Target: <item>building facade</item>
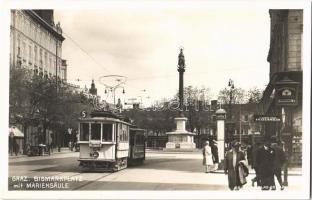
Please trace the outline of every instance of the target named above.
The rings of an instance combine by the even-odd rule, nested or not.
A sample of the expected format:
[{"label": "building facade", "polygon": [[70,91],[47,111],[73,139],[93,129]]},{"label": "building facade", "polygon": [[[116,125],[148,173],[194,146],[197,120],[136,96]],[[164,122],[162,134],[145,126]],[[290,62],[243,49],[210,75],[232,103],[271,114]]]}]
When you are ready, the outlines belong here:
[{"label": "building facade", "polygon": [[[60,23],[54,24],[54,10],[11,10],[10,39],[10,67],[20,67],[28,70],[39,76],[46,78],[52,78],[56,77],[63,82],[66,82],[67,76],[67,65],[66,60],[62,60],[62,43],[65,39],[62,34]],[[53,135],[52,130],[45,130],[42,124],[25,126],[16,122],[13,123],[22,130],[25,136],[23,144],[19,148],[21,152],[27,149],[27,145],[36,146],[40,143],[51,144]],[[28,116],[24,118],[35,121],[40,119],[40,112],[38,108],[34,116],[36,120]]]},{"label": "building facade", "polygon": [[45,77],[58,77],[62,80],[66,80],[67,68],[66,61],[62,61],[62,43],[65,39],[62,34],[60,23],[54,24],[53,10],[11,10],[10,53],[10,63],[11,67],[20,66],[33,71],[36,74]]},{"label": "building facade", "polygon": [[285,143],[285,150],[291,164],[301,164],[302,160],[302,75],[303,71],[302,64],[302,45],[303,23],[303,10],[271,10],[269,11],[271,22],[271,39],[269,52],[267,61],[270,63],[270,80],[264,92],[260,103],[261,113],[267,116],[275,116],[281,119],[279,123],[263,123],[264,131],[264,136],[268,138],[274,136],[275,136]]}]

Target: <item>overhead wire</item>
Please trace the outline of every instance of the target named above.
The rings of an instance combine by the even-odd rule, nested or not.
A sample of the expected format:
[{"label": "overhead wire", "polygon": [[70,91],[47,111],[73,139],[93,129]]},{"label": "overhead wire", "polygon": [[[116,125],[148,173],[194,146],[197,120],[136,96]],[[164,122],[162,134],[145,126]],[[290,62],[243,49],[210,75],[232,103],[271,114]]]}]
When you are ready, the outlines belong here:
[{"label": "overhead wire", "polygon": [[66,34],[66,37],[70,39],[73,43],[74,44],[83,52],[94,62],[99,66],[102,67],[100,68],[106,71],[109,72],[111,71],[105,68],[107,67],[105,67],[100,63],[85,50],[77,43],[79,42],[77,42],[65,32],[64,31],[62,32],[65,36]]}]

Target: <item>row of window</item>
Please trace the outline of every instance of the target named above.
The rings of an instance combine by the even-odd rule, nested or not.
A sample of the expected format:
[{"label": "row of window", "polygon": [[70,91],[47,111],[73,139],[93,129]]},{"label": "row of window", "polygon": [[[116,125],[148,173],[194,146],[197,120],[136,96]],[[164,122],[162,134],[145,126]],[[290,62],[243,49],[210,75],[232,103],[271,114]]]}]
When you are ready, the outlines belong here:
[{"label": "row of window", "polygon": [[27,36],[45,48],[52,52],[56,52],[56,44],[57,40],[50,32],[46,30],[39,24],[35,22],[28,16],[21,11],[14,11],[16,12],[11,12],[11,25],[22,32]]},{"label": "row of window", "polygon": [[[80,141],[89,141],[89,139],[94,140],[101,140],[101,138],[103,142],[109,142],[113,141],[113,124],[99,123],[80,123]],[[127,126],[122,124],[118,124],[119,127],[118,140],[122,142],[127,142],[129,139],[129,133],[128,128]]]},{"label": "row of window", "polygon": [[[22,59],[23,63],[31,66],[35,66],[43,68],[49,72],[53,73],[55,70],[56,62],[56,58],[55,54],[52,54],[45,50],[34,44],[30,41],[28,40],[28,46],[27,43],[27,39],[22,39],[21,35],[17,35],[17,58],[18,58]],[[58,73],[60,73],[61,59],[58,59]]]}]

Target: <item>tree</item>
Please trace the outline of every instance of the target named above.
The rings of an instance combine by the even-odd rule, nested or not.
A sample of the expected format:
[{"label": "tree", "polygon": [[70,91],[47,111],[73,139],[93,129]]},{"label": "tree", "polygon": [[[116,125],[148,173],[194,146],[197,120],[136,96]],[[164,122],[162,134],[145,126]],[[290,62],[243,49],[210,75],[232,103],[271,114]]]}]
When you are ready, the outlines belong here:
[{"label": "tree", "polygon": [[10,70],[10,89],[9,93],[10,101],[10,124],[21,124],[24,128],[24,134],[28,134],[26,130],[28,126],[38,127],[39,143],[46,143],[46,130],[52,130],[59,136],[61,132],[65,132],[65,129],[69,127],[73,128],[78,126],[77,120],[79,116],[80,111],[85,110],[91,110],[92,106],[87,100],[83,99],[81,94],[74,93],[67,84],[58,79],[58,83],[56,86],[56,79],[39,76],[24,68],[12,66]]},{"label": "tree", "polygon": [[197,138],[198,138],[197,144],[199,145],[199,140],[200,140],[199,136],[201,133],[201,129],[209,124],[209,113],[207,109],[208,102],[210,101],[211,97],[210,89],[209,88],[201,87],[200,89],[196,87],[189,86],[184,89],[185,94],[186,108],[187,108],[185,112],[187,113],[188,119],[188,125],[191,132],[192,132],[196,129]]},{"label": "tree", "polygon": [[247,94],[248,102],[249,103],[259,103],[262,97],[263,91],[262,89],[255,87],[253,88],[248,90]]},{"label": "tree", "polygon": [[232,89],[225,88],[221,90],[220,91],[218,96],[218,100],[222,102],[224,104],[230,104],[230,100],[231,92],[232,90],[232,99],[231,104],[240,104],[245,102],[245,93],[246,93],[244,89],[240,88],[236,88]]},{"label": "tree", "polygon": [[29,117],[33,114],[33,110],[28,106],[29,95],[29,90],[28,86],[30,82],[29,81],[31,76],[29,71],[23,68],[11,67],[10,69],[9,90],[9,123],[12,124],[21,124],[25,127],[27,125],[29,121]]}]

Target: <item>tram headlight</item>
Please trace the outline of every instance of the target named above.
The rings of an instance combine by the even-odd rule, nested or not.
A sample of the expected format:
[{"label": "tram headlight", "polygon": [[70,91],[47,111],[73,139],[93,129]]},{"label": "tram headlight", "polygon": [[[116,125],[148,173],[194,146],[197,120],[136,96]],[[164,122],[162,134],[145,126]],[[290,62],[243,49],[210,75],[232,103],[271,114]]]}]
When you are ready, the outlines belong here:
[{"label": "tram headlight", "polygon": [[95,151],[93,152],[92,153],[91,151],[90,156],[94,158],[98,158],[99,156],[99,152]]}]

